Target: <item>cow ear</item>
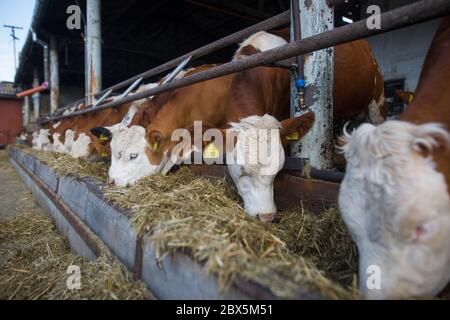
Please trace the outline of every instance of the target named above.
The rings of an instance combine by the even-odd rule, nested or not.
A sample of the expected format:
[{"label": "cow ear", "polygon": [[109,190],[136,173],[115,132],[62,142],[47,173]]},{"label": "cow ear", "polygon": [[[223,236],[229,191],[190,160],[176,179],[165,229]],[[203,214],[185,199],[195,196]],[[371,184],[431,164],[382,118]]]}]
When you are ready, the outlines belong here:
[{"label": "cow ear", "polygon": [[295,118],[286,119],[281,122],[282,127],[280,131],[280,135],[284,146],[288,144],[288,143],[300,140],[311,128],[315,120],[315,116],[314,112],[309,112],[307,113]]},{"label": "cow ear", "polygon": [[147,139],[149,143],[150,147],[150,149],[154,152],[158,151],[158,150],[160,147],[162,139],[162,133],[158,131],[154,130],[151,130],[147,135]]},{"label": "cow ear", "polygon": [[95,127],[90,130],[93,135],[99,138],[100,142],[103,144],[105,144],[110,141],[112,137],[112,133],[108,128],[102,127]]}]

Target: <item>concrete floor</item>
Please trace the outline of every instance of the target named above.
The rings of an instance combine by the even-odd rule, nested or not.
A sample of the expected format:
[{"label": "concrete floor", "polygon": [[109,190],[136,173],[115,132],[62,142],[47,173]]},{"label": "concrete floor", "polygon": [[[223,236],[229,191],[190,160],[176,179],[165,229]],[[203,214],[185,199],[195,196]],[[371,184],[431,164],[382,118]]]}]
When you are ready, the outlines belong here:
[{"label": "concrete floor", "polygon": [[32,213],[44,213],[35,200],[33,196],[23,183],[13,167],[9,162],[7,150],[0,150],[0,222],[20,215]]}]

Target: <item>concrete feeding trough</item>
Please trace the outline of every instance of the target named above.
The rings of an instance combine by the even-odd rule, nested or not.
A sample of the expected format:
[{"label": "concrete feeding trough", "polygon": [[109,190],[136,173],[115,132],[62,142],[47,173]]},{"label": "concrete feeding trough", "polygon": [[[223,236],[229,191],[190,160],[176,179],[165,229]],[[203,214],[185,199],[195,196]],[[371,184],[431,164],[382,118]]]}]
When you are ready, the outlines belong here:
[{"label": "concrete feeding trough", "polygon": [[[52,216],[58,229],[68,240],[71,247],[76,253],[89,259],[95,259],[100,253],[98,241],[102,241],[133,274],[136,279],[141,278],[157,298],[164,299],[273,299],[277,298],[269,289],[259,284],[239,278],[225,291],[221,291],[217,277],[213,274],[207,274],[201,263],[194,261],[189,255],[179,252],[173,255],[165,255],[161,262],[156,259],[156,253],[150,241],[145,237],[139,236],[130,223],[130,213],[113,205],[106,200],[97,181],[89,177],[81,178],[69,176],[60,176],[47,165],[32,155],[24,152],[19,148],[10,148],[9,153],[11,162],[44,211]],[[332,203],[337,194],[337,184],[326,183],[321,189],[322,199],[322,211],[324,205]],[[291,190],[295,181],[305,187],[305,182],[296,177],[290,178],[286,175],[277,179],[276,188]],[[194,169],[198,174],[219,176],[226,174],[225,170],[213,166],[206,170],[199,166]],[[319,299],[324,297],[306,290],[298,291],[297,299]],[[282,196],[277,199],[283,208],[293,200],[288,192],[278,192]],[[310,207],[318,210],[318,206],[312,201]],[[306,194],[312,196],[311,192],[306,187]]]}]

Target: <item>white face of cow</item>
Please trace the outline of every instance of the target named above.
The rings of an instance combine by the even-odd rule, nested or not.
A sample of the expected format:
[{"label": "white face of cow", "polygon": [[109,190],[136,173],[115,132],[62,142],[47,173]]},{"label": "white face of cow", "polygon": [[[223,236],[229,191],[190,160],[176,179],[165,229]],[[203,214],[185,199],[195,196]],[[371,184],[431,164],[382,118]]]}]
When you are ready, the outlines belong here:
[{"label": "white face of cow", "polygon": [[39,133],[37,132],[33,132],[32,135],[32,148],[34,149],[38,149],[38,141]]},{"label": "white face of cow", "polygon": [[73,130],[69,129],[65,131],[65,141],[64,145],[65,149],[64,153],[71,155],[74,141],[75,134]]},{"label": "white face of cow", "polygon": [[233,151],[227,150],[227,162],[229,172],[237,188],[239,194],[243,199],[246,212],[250,215],[256,217],[265,222],[273,221],[276,211],[276,206],[274,200],[274,178],[283,167],[285,160],[283,141],[286,143],[285,137],[295,133],[299,139],[308,132],[314,122],[314,113],[310,112],[299,117],[278,122],[275,118],[269,115],[259,116],[251,116],[243,119],[238,123],[231,123],[232,130],[236,132],[237,140]]},{"label": "white face of cow", "polygon": [[363,124],[351,135],[346,134],[343,150],[347,161],[346,175],[341,185],[339,203],[343,218],[357,244],[360,258],[360,289],[367,298],[384,299],[429,296],[435,295],[446,285],[450,278],[450,245],[448,238],[450,231],[450,204],[449,191],[442,174],[438,172],[432,158],[427,155],[440,144],[444,145],[450,143],[450,134],[436,124],[416,125],[399,121],[388,121],[376,127],[369,124]]},{"label": "white face of cow", "polygon": [[60,133],[54,133],[53,136],[53,147],[55,152],[63,153],[65,152],[65,148],[64,144],[61,143],[60,138]]},{"label": "white face of cow", "polygon": [[35,149],[46,151],[52,151],[53,149],[52,143],[51,142],[49,138],[49,129],[40,129],[39,133],[36,139],[36,145]]},{"label": "white face of cow", "polygon": [[273,184],[276,174],[282,169],[285,159],[284,151],[279,132],[282,124],[270,115],[264,116],[251,116],[243,119],[238,123],[231,123],[232,128],[236,133],[237,140],[233,152],[236,153],[232,156],[230,150],[227,150],[227,160],[229,173],[235,184],[239,194],[243,199],[246,212],[251,216],[258,217],[263,221],[272,221],[276,212],[276,206],[274,201]]},{"label": "white face of cow", "polygon": [[145,138],[146,130],[140,126],[132,126],[129,128],[121,124],[117,124],[111,127],[105,128],[110,131],[112,138],[110,145],[111,147],[111,164],[108,175],[111,182],[116,185],[121,186],[134,183],[141,178],[156,173],[159,167],[151,164],[146,154],[146,151],[149,147],[148,143]]},{"label": "white face of cow", "polygon": [[84,133],[81,133],[75,141],[73,142],[71,155],[75,158],[80,158],[87,157],[91,154],[91,150],[90,146],[92,141],[90,137]]}]

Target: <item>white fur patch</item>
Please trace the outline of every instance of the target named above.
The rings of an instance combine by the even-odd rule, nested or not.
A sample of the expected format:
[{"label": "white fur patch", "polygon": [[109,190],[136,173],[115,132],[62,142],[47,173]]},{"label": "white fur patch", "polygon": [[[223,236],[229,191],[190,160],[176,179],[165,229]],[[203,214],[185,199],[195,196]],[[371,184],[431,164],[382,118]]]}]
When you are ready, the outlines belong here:
[{"label": "white fur patch", "polygon": [[61,125],[61,121],[58,122],[53,125],[54,130],[55,129],[57,128]]},{"label": "white fur patch", "polygon": [[263,31],[255,33],[241,43],[238,49],[234,55],[233,60],[239,59],[242,48],[247,47],[245,46],[251,45],[262,52],[287,44],[287,42],[282,38],[273,34]]},{"label": "white fur patch", "polygon": [[75,158],[81,158],[88,157],[90,154],[89,146],[91,142],[91,138],[84,133],[81,133],[75,141],[73,142],[71,155]]},{"label": "white fur patch", "polygon": [[370,103],[368,107],[368,114],[369,122],[376,125],[380,124],[386,120],[383,116],[381,111],[385,101],[384,92],[384,90],[377,101],[373,100]]}]

